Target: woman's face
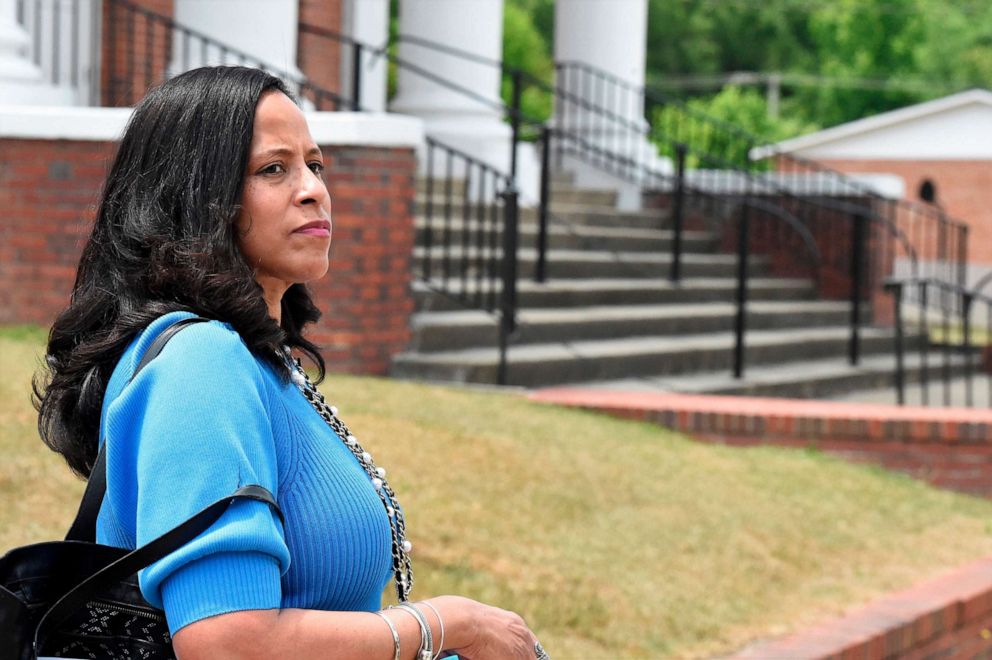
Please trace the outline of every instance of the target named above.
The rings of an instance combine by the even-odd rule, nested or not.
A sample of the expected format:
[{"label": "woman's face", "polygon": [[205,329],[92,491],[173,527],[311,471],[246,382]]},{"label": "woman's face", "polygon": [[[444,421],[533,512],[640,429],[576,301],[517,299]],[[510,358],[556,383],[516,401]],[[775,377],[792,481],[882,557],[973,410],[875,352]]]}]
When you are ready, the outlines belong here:
[{"label": "woman's face", "polygon": [[255,272],[256,279],[262,287],[269,307],[277,309],[282,296],[290,285],[320,279],[328,270],[328,253],[331,240],[331,202],[322,175],[324,158],[312,138],[302,112],[287,96],[276,90],[263,94],[256,108],[253,132],[239,215],[236,221],[239,248]]}]

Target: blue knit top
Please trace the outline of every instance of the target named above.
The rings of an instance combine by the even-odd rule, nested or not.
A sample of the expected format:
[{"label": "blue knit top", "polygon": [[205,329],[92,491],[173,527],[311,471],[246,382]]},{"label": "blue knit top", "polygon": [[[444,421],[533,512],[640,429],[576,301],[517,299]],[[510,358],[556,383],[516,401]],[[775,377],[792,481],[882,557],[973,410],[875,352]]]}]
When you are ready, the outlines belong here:
[{"label": "blue knit top", "polygon": [[284,383],[268,364],[256,359],[231,327],[216,321],[186,327],[129,383],[133,371],[153,339],[171,323],[190,314],[172,313],[155,320],[124,352],[108,384],[102,408],[100,439],[107,444],[107,491],[97,522],[97,542],[128,549],[149,542],[212,502],[249,483],[264,486],[274,494],[285,517],[286,528],[263,502],[239,501],[232,504],[218,522],[186,546],[140,572],[139,581],[146,600],[165,611],[172,633],[193,622],[217,614],[252,609],[294,608],[361,611],[377,611],[390,574],[391,540],[388,518],[370,480],[358,462],[292,383]]}]

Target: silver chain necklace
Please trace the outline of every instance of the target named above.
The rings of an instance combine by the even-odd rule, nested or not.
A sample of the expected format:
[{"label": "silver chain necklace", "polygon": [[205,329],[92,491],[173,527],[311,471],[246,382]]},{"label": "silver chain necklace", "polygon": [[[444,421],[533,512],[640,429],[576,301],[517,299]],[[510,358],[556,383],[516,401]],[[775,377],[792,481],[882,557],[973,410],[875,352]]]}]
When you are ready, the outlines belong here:
[{"label": "silver chain necklace", "polygon": [[405,537],[405,519],[401,508],[397,505],[395,494],[385,479],[386,469],[375,466],[371,454],[363,449],[357,439],[337,416],[337,408],[327,403],[322,395],[309,379],[299,359],[291,356],[290,350],[287,346],[284,351],[291,379],[314,409],[356,458],[363,469],[369,477],[376,492],[385,509],[391,530],[391,538],[392,569],[397,597],[401,603],[408,601],[413,582],[412,568],[409,556],[413,546]]}]

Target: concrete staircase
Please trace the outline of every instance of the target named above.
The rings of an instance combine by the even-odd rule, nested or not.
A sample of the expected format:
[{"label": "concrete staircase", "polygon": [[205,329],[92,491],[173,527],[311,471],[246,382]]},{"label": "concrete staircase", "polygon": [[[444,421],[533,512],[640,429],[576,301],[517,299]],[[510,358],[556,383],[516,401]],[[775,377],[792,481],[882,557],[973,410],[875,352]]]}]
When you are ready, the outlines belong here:
[{"label": "concrete staircase", "polygon": [[[735,279],[736,257],[716,252],[717,235],[703,230],[684,234],[683,282],[675,286],[667,280],[672,238],[664,212],[620,212],[615,209],[615,192],[577,190],[560,177],[554,183],[547,284],[532,282],[537,228],[534,210],[523,210],[520,228],[519,328],[511,340],[508,356],[508,384],[532,388],[565,384],[586,384],[598,387],[801,397],[821,397],[892,386],[895,363],[891,331],[869,327],[862,330],[862,364],[851,368],[846,361],[848,305],[844,302],[816,300],[812,281],[769,277],[766,258],[752,257],[747,328],[746,377],[738,381],[732,375]],[[412,318],[413,341],[407,351],[393,357],[392,375],[403,378],[468,383],[495,383],[498,363],[496,318],[484,312],[464,309],[420,282],[414,286],[418,310]],[[918,372],[912,357],[908,357],[908,377],[911,382]],[[473,267],[472,254],[463,262],[457,249],[451,259]],[[418,215],[427,204],[423,191],[418,199]],[[461,235],[453,230],[452,243],[461,246]],[[459,215],[461,201],[455,199],[453,213]],[[421,247],[414,258],[424,259]]]}]

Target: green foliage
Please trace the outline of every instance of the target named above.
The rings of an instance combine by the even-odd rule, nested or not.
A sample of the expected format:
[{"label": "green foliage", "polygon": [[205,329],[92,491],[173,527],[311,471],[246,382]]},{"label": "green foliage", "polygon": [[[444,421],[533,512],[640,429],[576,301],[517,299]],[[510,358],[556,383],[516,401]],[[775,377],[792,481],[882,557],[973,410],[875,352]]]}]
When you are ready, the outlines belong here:
[{"label": "green foliage", "polygon": [[[806,124],[829,126],[930,99],[970,87],[992,86],[992,3],[963,0],[768,0],[762,2],[698,0],[649,0],[647,69],[649,81],[681,96],[713,92],[720,85],[700,78],[742,71],[785,74],[783,114]],[[689,76],[689,84],[677,79]]]},{"label": "green foliage", "polygon": [[[503,61],[507,66],[521,69],[547,84],[551,83],[554,69],[548,43],[535,26],[534,17],[538,6],[553,6],[546,0],[511,0],[504,5],[503,24]],[[521,108],[525,116],[543,121],[550,117],[552,106],[551,95],[535,86],[525,82],[521,97]],[[501,97],[507,105],[512,105],[512,83],[509,75],[504,75],[501,87]]]},{"label": "green foliage", "polygon": [[674,156],[676,144],[686,144],[689,156],[686,164],[690,167],[750,167],[748,152],[753,147],[782,140],[815,130],[817,127],[789,117],[773,118],[769,116],[766,98],[756,90],[729,85],[713,96],[693,98],[684,104],[671,103],[655,108],[651,113],[652,138],[663,155]]}]

